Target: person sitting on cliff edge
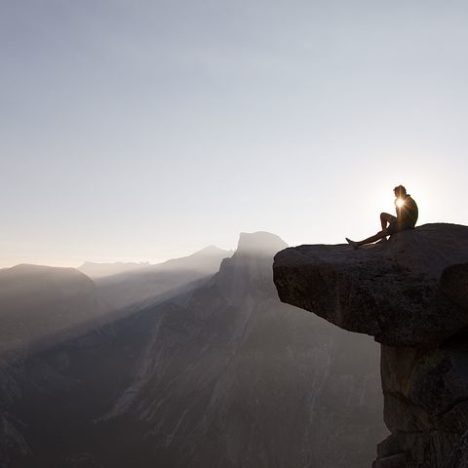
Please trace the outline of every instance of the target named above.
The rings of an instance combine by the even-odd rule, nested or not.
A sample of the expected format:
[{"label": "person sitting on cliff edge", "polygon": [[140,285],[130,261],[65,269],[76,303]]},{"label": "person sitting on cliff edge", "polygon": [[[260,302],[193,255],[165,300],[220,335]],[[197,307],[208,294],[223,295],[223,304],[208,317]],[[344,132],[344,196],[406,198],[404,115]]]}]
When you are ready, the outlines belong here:
[{"label": "person sitting on cliff edge", "polygon": [[407,192],[405,187],[401,185],[394,188],[394,193],[396,198],[395,203],[396,212],[397,216],[396,217],[388,213],[381,213],[380,218],[382,230],[376,234],[368,238],[358,242],[353,241],[348,238],[345,239],[349,244],[355,248],[378,241],[379,240],[385,241],[387,237],[401,231],[414,228],[418,218],[418,208],[416,203],[412,197]]}]

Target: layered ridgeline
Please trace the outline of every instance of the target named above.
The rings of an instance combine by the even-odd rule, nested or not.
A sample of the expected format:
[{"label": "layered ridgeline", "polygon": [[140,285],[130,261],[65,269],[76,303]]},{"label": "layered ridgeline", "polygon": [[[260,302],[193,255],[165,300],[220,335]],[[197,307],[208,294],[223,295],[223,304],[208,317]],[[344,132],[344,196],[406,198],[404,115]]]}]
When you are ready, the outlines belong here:
[{"label": "layered ridgeline", "polygon": [[287,246],[277,237],[269,233],[241,234],[238,248],[232,257],[223,260],[218,273],[195,288],[187,289],[164,301],[135,310],[131,314],[66,342],[62,342],[2,369],[0,388],[5,424],[0,451],[5,466],[116,467],[207,467],[281,467],[360,468],[373,456],[375,444],[386,434],[380,419],[382,401],[378,386],[378,347],[369,337],[349,334],[306,312],[279,302],[272,280],[272,257]]},{"label": "layered ridgeline", "polygon": [[149,262],[122,262],[100,263],[86,261],[77,269],[89,277],[94,280],[115,275],[144,269],[151,266]]},{"label": "layered ridgeline", "polygon": [[[178,258],[159,264],[99,264],[85,263],[80,269],[21,264],[10,268],[0,269],[0,360],[6,352],[15,351],[27,352],[31,347],[35,349],[78,334],[90,328],[96,328],[119,315],[119,308],[124,315],[129,312],[128,305],[136,303],[138,308],[146,301],[154,302],[169,298],[196,287],[207,278],[217,272],[223,259],[233,253],[211,246],[185,257]],[[92,280],[84,271],[97,275]]]},{"label": "layered ridgeline", "polygon": [[[16,455],[30,453],[30,445],[26,440],[32,440],[47,426],[54,435],[63,424],[70,425],[68,408],[74,405],[65,401],[61,414],[56,413],[54,400],[61,397],[62,386],[81,389],[72,383],[83,375],[85,388],[94,371],[110,377],[106,368],[101,368],[102,361],[113,370],[125,359],[117,352],[109,352],[105,360],[100,358],[101,347],[110,346],[113,324],[118,318],[132,313],[132,309],[119,307],[120,303],[117,293],[112,306],[106,301],[109,284],[117,284],[123,289],[151,290],[155,301],[160,301],[193,289],[217,271],[222,259],[230,252],[210,247],[192,255],[172,260],[159,265],[137,264],[84,264],[80,269],[101,278],[111,273],[126,271],[127,275],[119,274],[114,281],[111,276],[97,285],[79,269],[29,265],[20,265],[0,270],[0,466]],[[63,375],[56,372],[56,366],[68,366],[68,354],[61,351],[69,346],[79,348],[73,351],[78,363],[84,360],[83,369],[77,368]],[[77,408],[91,409],[99,399],[89,395],[82,395],[78,393],[71,397]],[[137,269],[145,279],[140,286],[131,273],[137,274]],[[91,388],[98,394],[106,388],[106,382]],[[37,465],[36,459],[25,462],[25,466],[49,466],[45,460],[43,465]],[[51,407],[44,403],[41,395],[50,395]],[[88,354],[82,349],[88,342],[93,343]],[[141,294],[141,302],[148,298],[148,294]],[[52,438],[44,443],[56,444],[56,440]],[[20,418],[16,417],[26,408],[26,414]],[[92,410],[83,413],[88,416],[94,414]],[[101,359],[95,364],[88,359]],[[35,426],[31,421],[37,421],[39,425]],[[34,427],[34,431],[29,431],[28,427]]]},{"label": "layered ridgeline", "polygon": [[[232,255],[232,251],[224,250],[214,246],[209,246],[189,256],[169,260],[159,264],[118,264],[103,266],[99,268],[88,263],[79,268],[83,270],[98,276],[93,277],[97,289],[100,302],[109,309],[117,309],[144,302],[153,302],[157,298],[169,297],[177,293],[177,289],[190,284],[197,286],[197,282],[218,271],[221,262],[224,258]],[[111,275],[104,274],[105,271],[115,273]]]},{"label": "layered ridgeline", "polygon": [[389,241],[354,250],[348,246],[303,246],[287,249],[276,255],[274,266],[274,279],[280,298],[285,302],[315,313],[343,329],[372,335],[381,345],[381,374],[384,399],[384,420],[392,434],[378,446],[378,456],[373,468],[462,468],[468,466],[468,227],[448,224],[429,224],[393,236]]},{"label": "layered ridgeline", "polygon": [[[378,351],[371,340],[358,336],[350,336],[299,310],[280,303],[273,285],[271,269],[273,254],[287,246],[278,237],[265,233],[241,234],[238,249],[232,257],[223,261],[219,273],[206,285],[196,290],[184,304],[166,306],[146,350],[137,378],[122,394],[104,420],[118,428],[143,424],[146,457],[165,466],[196,467],[214,466],[231,467],[360,467],[373,452],[373,444],[384,431],[377,418],[381,403],[379,392],[375,390],[378,379]],[[134,450],[130,446],[124,459]]]}]

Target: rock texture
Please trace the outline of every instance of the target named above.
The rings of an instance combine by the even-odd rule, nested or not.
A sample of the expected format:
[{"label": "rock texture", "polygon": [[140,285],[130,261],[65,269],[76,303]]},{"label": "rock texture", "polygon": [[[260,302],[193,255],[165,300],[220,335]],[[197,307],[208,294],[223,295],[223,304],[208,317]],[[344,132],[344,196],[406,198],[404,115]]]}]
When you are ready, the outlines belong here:
[{"label": "rock texture", "polygon": [[282,301],[306,309],[347,330],[373,335],[381,345],[381,373],[384,398],[384,420],[392,434],[378,446],[378,456],[373,468],[459,468],[467,466],[468,394],[468,227],[449,224],[429,224],[396,235],[386,242],[368,246],[355,250],[346,245],[328,246],[324,245],[304,246],[286,249],[276,255],[273,269],[275,285]]}]

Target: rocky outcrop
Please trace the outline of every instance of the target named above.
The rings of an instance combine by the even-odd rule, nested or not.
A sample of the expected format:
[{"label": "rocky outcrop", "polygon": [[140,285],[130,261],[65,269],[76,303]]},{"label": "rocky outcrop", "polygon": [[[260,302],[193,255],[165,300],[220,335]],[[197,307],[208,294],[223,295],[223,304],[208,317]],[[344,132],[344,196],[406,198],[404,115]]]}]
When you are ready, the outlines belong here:
[{"label": "rocky outcrop", "polygon": [[378,455],[374,468],[459,468],[467,466],[468,394],[468,227],[449,224],[429,224],[396,235],[386,242],[368,246],[355,250],[346,245],[329,246],[325,245],[303,246],[286,249],[276,255],[273,268],[275,285],[282,301],[310,311],[344,329],[371,335],[381,344],[381,373],[384,398],[384,420],[392,434],[378,446]]}]

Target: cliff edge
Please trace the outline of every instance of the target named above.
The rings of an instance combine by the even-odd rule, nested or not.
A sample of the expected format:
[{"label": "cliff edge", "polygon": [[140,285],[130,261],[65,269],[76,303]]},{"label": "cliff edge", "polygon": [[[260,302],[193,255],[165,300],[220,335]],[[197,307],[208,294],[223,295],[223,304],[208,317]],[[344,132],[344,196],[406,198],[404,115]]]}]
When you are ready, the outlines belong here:
[{"label": "cliff edge", "polygon": [[396,235],[386,242],[363,247],[356,251],[347,245],[306,245],[283,250],[276,255],[273,267],[274,282],[282,301],[312,312],[346,330],[372,335],[381,345],[381,372],[384,397],[384,420],[392,434],[378,446],[378,457],[373,466],[377,468],[459,468],[467,466],[463,460],[468,459],[468,332],[468,226],[438,223],[425,225]]}]

